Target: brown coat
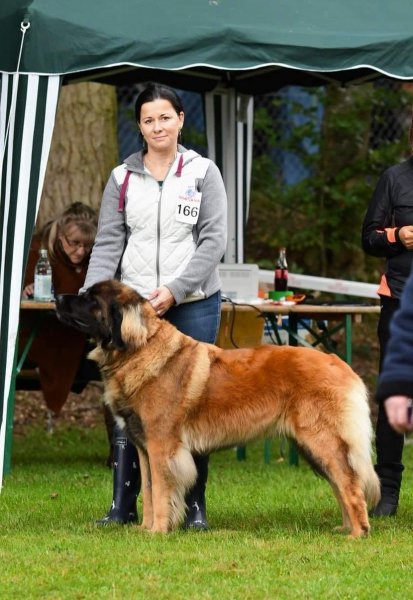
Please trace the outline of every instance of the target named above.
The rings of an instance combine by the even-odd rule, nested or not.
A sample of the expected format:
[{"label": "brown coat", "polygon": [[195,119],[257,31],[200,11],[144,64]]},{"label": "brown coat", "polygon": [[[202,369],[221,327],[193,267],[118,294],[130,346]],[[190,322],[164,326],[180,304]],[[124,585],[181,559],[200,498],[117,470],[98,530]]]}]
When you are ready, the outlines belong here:
[{"label": "brown coat", "polygon": [[[28,361],[38,367],[41,387],[48,408],[58,414],[66,400],[75,378],[86,343],[86,337],[81,333],[60,323],[54,315],[47,315],[42,322],[40,330],[34,340],[28,355]],[[79,265],[72,264],[61,248],[59,240],[55,247],[56,257],[52,264],[52,280],[55,293],[78,293],[84,282],[89,260],[89,256]],[[35,266],[39,257],[39,250],[41,246],[40,236],[34,236],[31,245],[24,281],[24,286],[34,282]],[[25,311],[21,311],[19,347],[21,353],[33,327],[33,315]]]}]

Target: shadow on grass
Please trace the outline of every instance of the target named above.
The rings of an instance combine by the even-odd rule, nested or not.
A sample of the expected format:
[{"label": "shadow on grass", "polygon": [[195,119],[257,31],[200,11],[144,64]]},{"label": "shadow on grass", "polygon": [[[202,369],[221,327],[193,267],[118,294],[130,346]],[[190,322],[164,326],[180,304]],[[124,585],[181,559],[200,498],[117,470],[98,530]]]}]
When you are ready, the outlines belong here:
[{"label": "shadow on grass", "polygon": [[269,511],[257,511],[253,514],[244,515],[242,513],[234,513],[229,511],[225,514],[220,514],[215,517],[211,511],[210,523],[212,530],[227,530],[248,532],[255,535],[260,534],[266,536],[275,530],[287,534],[293,534],[299,532],[306,532],[316,534],[330,534],[336,526],[340,524],[340,517],[339,512],[332,507],[331,511],[313,509],[304,511],[301,509],[285,508],[284,506],[280,508],[273,508]]}]

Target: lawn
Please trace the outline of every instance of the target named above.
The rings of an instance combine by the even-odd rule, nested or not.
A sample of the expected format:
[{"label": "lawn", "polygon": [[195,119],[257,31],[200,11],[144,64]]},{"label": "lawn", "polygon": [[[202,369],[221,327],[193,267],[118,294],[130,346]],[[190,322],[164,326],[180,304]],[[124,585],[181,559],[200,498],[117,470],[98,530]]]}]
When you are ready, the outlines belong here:
[{"label": "lawn", "polygon": [[413,446],[406,447],[406,470],[399,514],[396,518],[375,520],[370,538],[355,541],[331,531],[340,521],[339,509],[327,483],[314,475],[302,460],[297,468],[280,458],[280,442],[274,442],[271,463],[264,464],[262,442],[249,446],[246,461],[236,461],[234,449],[212,455],[208,492],[210,531],[202,533],[178,531],[167,536],[144,533],[133,527],[97,528],[94,519],[102,516],[110,500],[111,480],[110,471],[104,464],[107,448],[103,427],[87,428],[67,425],[48,435],[40,427],[32,427],[23,435],[15,435],[12,473],[6,477],[0,500],[0,598],[90,599],[99,598],[162,600],[189,599],[250,600],[304,598],[407,598],[413,596],[411,557],[413,529]]}]

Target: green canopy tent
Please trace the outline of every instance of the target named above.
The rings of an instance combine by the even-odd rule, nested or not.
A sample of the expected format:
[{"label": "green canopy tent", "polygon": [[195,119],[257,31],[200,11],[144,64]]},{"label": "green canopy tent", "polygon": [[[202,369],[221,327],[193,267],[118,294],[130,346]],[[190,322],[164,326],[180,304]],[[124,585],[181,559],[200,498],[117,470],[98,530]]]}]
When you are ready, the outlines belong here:
[{"label": "green canopy tent", "polygon": [[378,75],[413,80],[413,4],[407,0],[390,5],[383,0],[373,2],[317,0],[236,0],[176,0],[172,4],[157,0],[148,3],[141,0],[100,0],[96,2],[75,0],[3,0],[0,7],[0,72],[1,76],[0,117],[0,297],[0,479],[9,462],[10,422],[11,406],[9,398],[18,321],[22,274],[38,209],[57,105],[60,85],[74,82],[91,80],[116,84],[134,83],[150,79],[164,82],[179,88],[206,93],[208,141],[212,156],[222,168],[229,196],[230,260],[242,260],[242,239],[246,216],[249,165],[245,163],[252,120],[252,96],[276,90],[287,84],[317,85],[331,81],[365,81]]}]

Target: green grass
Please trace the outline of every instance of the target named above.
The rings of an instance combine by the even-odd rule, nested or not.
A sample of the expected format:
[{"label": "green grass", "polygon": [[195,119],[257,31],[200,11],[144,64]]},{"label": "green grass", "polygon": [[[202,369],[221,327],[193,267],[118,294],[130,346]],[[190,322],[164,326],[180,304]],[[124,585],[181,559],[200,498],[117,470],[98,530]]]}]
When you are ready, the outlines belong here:
[{"label": "green grass", "polygon": [[107,449],[104,430],[62,428],[49,437],[38,428],[14,439],[12,473],[6,477],[0,500],[0,598],[94,599],[101,598],[160,600],[191,599],[246,600],[308,598],[373,599],[413,597],[413,571],[411,565],[411,551],[413,543],[413,488],[412,483],[413,447],[406,447],[406,469],[399,513],[396,518],[374,520],[371,537],[355,541],[331,531],[340,521],[339,509],[327,483],[316,477],[301,460],[298,469],[278,460],[279,444],[274,444],[271,465],[264,465],[262,443],[249,446],[246,462],[237,461],[233,449],[212,455],[208,491],[208,511],[211,531],[202,533],[178,531],[166,536],[144,533],[132,527],[96,528],[93,520],[102,516],[109,504],[111,488],[111,474],[104,464]]}]

